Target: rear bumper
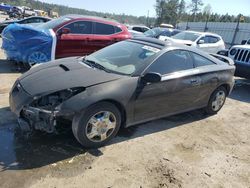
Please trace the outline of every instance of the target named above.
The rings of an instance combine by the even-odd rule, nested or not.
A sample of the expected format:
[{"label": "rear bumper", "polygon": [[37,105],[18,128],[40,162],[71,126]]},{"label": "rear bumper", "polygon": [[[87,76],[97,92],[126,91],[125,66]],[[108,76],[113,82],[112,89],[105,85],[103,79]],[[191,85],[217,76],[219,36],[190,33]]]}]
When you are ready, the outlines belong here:
[{"label": "rear bumper", "polygon": [[235,62],[236,69],[235,76],[241,77],[245,78],[250,79],[250,62],[249,64],[245,63],[243,63]]}]

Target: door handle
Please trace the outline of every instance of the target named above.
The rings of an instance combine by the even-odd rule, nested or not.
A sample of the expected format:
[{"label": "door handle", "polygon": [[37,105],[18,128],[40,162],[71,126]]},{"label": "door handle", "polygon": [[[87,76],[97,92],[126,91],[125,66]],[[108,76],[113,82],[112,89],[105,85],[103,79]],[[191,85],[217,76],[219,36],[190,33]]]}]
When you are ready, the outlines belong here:
[{"label": "door handle", "polygon": [[201,83],[197,80],[199,79],[193,79],[189,82],[193,85],[199,85]]}]

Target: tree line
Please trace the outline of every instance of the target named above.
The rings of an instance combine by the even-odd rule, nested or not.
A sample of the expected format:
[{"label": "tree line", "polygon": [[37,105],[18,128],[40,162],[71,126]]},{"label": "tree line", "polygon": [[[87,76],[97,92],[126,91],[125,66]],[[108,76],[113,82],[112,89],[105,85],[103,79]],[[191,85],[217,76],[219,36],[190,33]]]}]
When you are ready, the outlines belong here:
[{"label": "tree line", "polygon": [[16,1],[10,0],[1,0],[1,2],[15,6],[27,6],[34,9],[44,10],[44,11],[48,12],[52,10],[58,12],[60,16],[66,15],[69,14],[77,14],[102,17],[113,19],[121,23],[138,24],[142,24],[146,25],[150,23],[150,24],[154,24],[156,19],[152,17],[142,16],[139,17],[130,15],[122,14],[103,13],[94,11],[89,11],[85,9],[75,8],[70,7],[66,6],[41,2],[37,0],[14,0]]},{"label": "tree line", "polygon": [[[142,24],[150,26],[157,26],[163,23],[169,23],[175,25],[180,22],[193,22],[191,21],[203,22],[207,21],[212,22],[236,22],[239,20],[239,16],[231,15],[228,14],[222,15],[216,13],[212,13],[212,8],[210,4],[205,5],[201,0],[156,0],[155,8],[156,14],[156,18],[152,17],[142,16],[139,17],[130,15],[122,14],[103,13],[94,11],[89,11],[85,9],[75,8],[70,7],[66,6],[41,2],[37,0],[2,0],[1,2],[15,6],[27,6],[31,8],[36,9],[43,10],[48,12],[52,10],[57,12],[61,15],[72,14],[77,14],[95,16],[104,17],[112,19],[117,21],[121,23],[136,24]],[[250,17],[245,16],[243,21],[250,24]]]},{"label": "tree line", "polygon": [[212,12],[212,8],[210,4],[208,4],[204,6],[204,3],[200,0],[193,0],[186,2],[188,1],[182,0],[156,0],[156,4],[155,8],[157,17],[156,20],[156,25],[158,25],[162,23],[169,23],[175,25],[180,22],[207,22],[205,21],[212,22],[236,22],[239,20],[242,22],[250,23],[250,16],[234,15],[225,14],[223,15],[215,13]]}]

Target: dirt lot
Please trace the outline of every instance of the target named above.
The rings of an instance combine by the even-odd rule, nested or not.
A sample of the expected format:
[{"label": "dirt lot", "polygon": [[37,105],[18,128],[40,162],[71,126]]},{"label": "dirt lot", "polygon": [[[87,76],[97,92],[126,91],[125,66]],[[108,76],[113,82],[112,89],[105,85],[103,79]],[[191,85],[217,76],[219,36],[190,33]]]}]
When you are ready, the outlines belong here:
[{"label": "dirt lot", "polygon": [[119,135],[107,146],[96,150],[84,150],[75,140],[71,132],[56,135],[38,134],[34,137],[26,139],[23,138],[17,128],[16,118],[10,111],[8,105],[8,93],[15,80],[21,73],[17,72],[13,64],[5,60],[4,54],[0,50],[0,187],[42,187],[64,187],[105,188],[112,187],[116,188],[175,187],[238,187],[250,188],[250,81],[237,78],[235,88],[222,110],[218,115],[207,117],[199,110],[151,122],[120,131]]}]

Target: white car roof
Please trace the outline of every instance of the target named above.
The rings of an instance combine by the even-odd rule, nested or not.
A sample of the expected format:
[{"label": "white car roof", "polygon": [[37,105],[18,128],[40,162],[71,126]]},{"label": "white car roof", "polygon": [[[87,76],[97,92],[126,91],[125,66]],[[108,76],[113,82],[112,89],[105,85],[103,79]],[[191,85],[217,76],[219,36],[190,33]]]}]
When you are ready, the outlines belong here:
[{"label": "white car roof", "polygon": [[205,36],[206,35],[210,35],[222,38],[220,35],[214,33],[208,32],[201,32],[195,31],[194,31],[187,30],[182,32],[186,32],[199,34]]},{"label": "white car roof", "polygon": [[129,25],[128,27],[132,28],[135,27],[147,28],[150,29],[146,26],[142,25]]}]

